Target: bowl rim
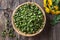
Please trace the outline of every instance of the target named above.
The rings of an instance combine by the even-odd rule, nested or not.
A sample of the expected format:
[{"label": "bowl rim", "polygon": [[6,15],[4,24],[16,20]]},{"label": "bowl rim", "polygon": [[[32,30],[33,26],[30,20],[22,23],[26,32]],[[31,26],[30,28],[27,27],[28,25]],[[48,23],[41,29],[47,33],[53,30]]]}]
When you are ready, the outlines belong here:
[{"label": "bowl rim", "polygon": [[[26,2],[24,3],[20,4],[22,5],[17,6],[15,10],[14,10],[12,15],[11,18],[11,23],[12,21],[13,28],[19,35],[26,36],[34,36],[38,34],[44,29],[46,22],[46,16],[44,11],[37,3],[33,2]],[[17,28],[16,27],[13,20],[13,17],[17,9],[21,6],[25,4],[33,4],[33,3],[40,9],[43,14],[44,17],[43,28],[41,29],[37,32],[33,34],[26,34],[22,32]]]}]

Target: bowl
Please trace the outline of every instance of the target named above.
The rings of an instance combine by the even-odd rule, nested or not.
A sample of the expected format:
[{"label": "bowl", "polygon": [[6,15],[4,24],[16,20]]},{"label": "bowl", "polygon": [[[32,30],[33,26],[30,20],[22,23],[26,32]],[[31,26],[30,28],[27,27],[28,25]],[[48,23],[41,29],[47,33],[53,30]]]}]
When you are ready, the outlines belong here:
[{"label": "bowl", "polygon": [[[44,10],[36,3],[34,2],[26,2],[22,4],[16,7],[16,8],[13,12],[11,19],[13,27],[14,30],[19,34],[23,36],[29,36],[27,37],[38,35],[36,34],[42,33],[40,32],[44,29],[46,22],[46,18]],[[33,34],[26,34],[22,32],[17,28],[16,27],[14,23],[13,17],[17,9],[21,6],[25,4],[33,4],[33,3],[40,9],[43,14],[44,18],[43,25],[42,26],[44,27],[40,29],[40,30]]]}]

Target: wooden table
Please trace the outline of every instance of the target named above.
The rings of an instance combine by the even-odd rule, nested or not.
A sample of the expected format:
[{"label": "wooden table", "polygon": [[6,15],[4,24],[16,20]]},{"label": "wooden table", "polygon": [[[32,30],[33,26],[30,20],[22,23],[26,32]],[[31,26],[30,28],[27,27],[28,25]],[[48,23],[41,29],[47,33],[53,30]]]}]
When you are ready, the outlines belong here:
[{"label": "wooden table", "polygon": [[[5,40],[16,40],[16,37],[18,38],[18,40],[60,40],[60,24],[57,24],[58,25],[52,26],[50,25],[50,21],[53,17],[51,14],[46,14],[46,17],[47,17],[47,22],[46,22],[46,25],[43,31],[39,34],[33,37],[24,37],[24,36],[22,36],[16,33],[14,30],[14,33],[16,34],[16,37],[15,38],[11,38],[7,36],[7,37],[5,38]],[[32,0],[0,0],[0,40],[3,40],[4,38],[3,37],[1,37],[1,33],[5,27],[6,19],[5,16],[7,17],[8,20],[8,19],[10,24],[9,24],[10,26],[8,26],[8,28],[12,27],[12,25],[11,25],[11,16],[13,11],[19,5],[25,2],[32,1]],[[38,3],[44,9],[43,7],[43,0],[35,0],[36,3]],[[6,15],[4,16],[4,15]]]}]

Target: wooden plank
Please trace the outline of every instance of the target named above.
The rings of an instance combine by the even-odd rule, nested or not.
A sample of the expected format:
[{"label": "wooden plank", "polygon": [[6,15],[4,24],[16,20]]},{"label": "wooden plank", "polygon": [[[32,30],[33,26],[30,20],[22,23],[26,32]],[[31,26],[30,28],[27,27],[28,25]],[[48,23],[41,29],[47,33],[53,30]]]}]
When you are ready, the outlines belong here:
[{"label": "wooden plank", "polygon": [[19,4],[21,4],[25,2],[27,2],[27,0],[19,0]]},{"label": "wooden plank", "polygon": [[56,40],[60,40],[60,23],[58,23],[55,27],[56,39]]},{"label": "wooden plank", "polygon": [[11,8],[12,2],[15,0],[7,0],[7,8]]},{"label": "wooden plank", "polygon": [[29,37],[28,40],[34,40],[34,37]]},{"label": "wooden plank", "polygon": [[35,0],[36,4],[37,2],[43,9],[43,0]]},{"label": "wooden plank", "polygon": [[7,7],[7,0],[0,0],[0,9],[6,9]]},{"label": "wooden plank", "polygon": [[19,4],[19,0],[7,0],[7,8],[11,8],[9,9],[14,10]]},{"label": "wooden plank", "polygon": [[56,40],[56,26],[54,26],[53,29],[53,35],[52,36],[53,40]]},{"label": "wooden plank", "polygon": [[[53,40],[53,28],[50,23],[50,20],[54,17],[52,15],[48,14],[45,16],[47,17],[46,21],[47,19],[47,24],[46,24],[48,29],[48,33],[47,31],[48,34],[45,34],[49,36],[47,37],[48,39],[49,40]],[[51,17],[52,17],[52,18],[51,19]]]},{"label": "wooden plank", "polygon": [[2,10],[0,10],[0,40],[3,40],[7,38],[3,38],[1,34],[2,34],[2,32],[6,27],[6,18],[4,16],[4,11]]},{"label": "wooden plank", "polygon": [[11,4],[11,9],[14,10],[19,4],[19,0],[13,0],[12,4],[11,2],[12,6]]},{"label": "wooden plank", "polygon": [[[12,12],[19,4],[19,0],[7,0],[7,6],[8,4],[7,8],[9,9],[6,9],[7,14],[9,14],[9,19],[11,19]],[[14,32],[16,35],[16,37],[12,39],[10,38],[7,39],[11,40],[17,40],[18,36],[16,32]],[[10,21],[11,23],[11,20]]]},{"label": "wooden plank", "polygon": [[27,2],[32,2],[32,0],[27,0]]},{"label": "wooden plank", "polygon": [[1,37],[1,34],[3,30],[4,26],[2,25],[4,25],[2,21],[3,10],[2,12],[0,9],[0,20],[1,18],[0,23],[0,40],[4,39]]}]

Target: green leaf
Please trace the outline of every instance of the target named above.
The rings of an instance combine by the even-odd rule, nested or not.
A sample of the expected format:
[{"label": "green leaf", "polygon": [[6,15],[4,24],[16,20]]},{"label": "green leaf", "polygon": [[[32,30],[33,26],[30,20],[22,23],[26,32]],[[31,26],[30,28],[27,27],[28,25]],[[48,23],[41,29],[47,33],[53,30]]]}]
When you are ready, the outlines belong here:
[{"label": "green leaf", "polygon": [[55,0],[52,0],[52,2],[55,2]]},{"label": "green leaf", "polygon": [[51,24],[51,25],[55,25],[59,23],[60,19],[60,15],[54,15],[56,16],[52,19]]},{"label": "green leaf", "polygon": [[56,0],[55,3],[57,6],[59,2],[59,0]]}]

